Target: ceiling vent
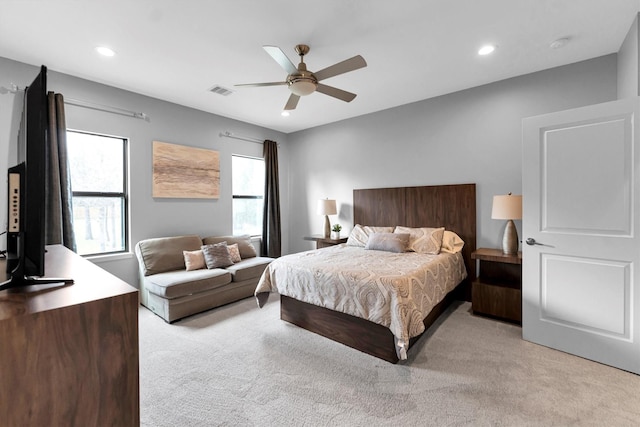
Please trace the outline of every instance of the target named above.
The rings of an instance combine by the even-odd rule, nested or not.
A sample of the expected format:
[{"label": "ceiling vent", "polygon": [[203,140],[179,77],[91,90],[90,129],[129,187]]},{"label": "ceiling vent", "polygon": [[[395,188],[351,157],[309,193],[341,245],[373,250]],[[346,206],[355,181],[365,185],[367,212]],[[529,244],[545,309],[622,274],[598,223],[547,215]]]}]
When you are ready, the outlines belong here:
[{"label": "ceiling vent", "polygon": [[223,96],[227,96],[233,93],[233,91],[229,89],[223,87],[219,85],[216,85],[210,89],[209,90],[210,92],[218,94]]}]

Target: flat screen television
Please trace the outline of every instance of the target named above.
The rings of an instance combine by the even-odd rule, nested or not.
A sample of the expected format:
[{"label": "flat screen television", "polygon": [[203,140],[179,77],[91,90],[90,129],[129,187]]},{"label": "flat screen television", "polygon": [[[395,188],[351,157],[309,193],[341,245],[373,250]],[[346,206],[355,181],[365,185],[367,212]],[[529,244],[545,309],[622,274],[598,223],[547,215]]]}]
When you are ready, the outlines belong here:
[{"label": "flat screen television", "polygon": [[26,118],[21,128],[21,132],[26,132],[26,137],[21,140],[25,143],[18,147],[18,165],[8,169],[8,219],[7,242],[7,281],[0,284],[0,290],[40,284],[65,284],[72,283],[71,279],[50,278],[40,277],[45,275],[46,180],[46,163],[49,156],[48,129],[47,68],[42,66],[40,72],[31,85],[26,88],[25,101]]}]

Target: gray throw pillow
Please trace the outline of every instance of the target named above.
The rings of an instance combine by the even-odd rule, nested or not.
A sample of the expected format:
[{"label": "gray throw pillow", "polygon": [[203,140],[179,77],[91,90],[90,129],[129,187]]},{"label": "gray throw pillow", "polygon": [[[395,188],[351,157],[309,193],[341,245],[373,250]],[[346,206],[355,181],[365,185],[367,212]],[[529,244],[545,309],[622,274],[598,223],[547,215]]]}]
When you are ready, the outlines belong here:
[{"label": "gray throw pillow", "polygon": [[215,236],[207,237],[203,238],[203,244],[206,245],[220,243],[224,241],[229,245],[237,243],[241,259],[249,258],[257,256],[256,250],[251,242],[251,237],[248,235],[243,235],[241,236]]},{"label": "gray throw pillow", "polygon": [[409,234],[399,233],[373,233],[369,235],[365,250],[376,250],[399,253],[406,252],[409,242]]},{"label": "gray throw pillow", "polygon": [[234,264],[233,263],[230,253],[227,247],[227,242],[222,242],[220,243],[206,245],[202,246],[202,250],[207,268],[210,269],[219,268],[223,268]]}]

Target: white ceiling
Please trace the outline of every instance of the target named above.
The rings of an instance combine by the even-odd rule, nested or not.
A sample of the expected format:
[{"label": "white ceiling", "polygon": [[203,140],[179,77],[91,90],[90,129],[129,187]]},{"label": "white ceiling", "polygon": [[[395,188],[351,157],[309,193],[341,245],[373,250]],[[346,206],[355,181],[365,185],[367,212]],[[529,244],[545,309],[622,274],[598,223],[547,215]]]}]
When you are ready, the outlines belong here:
[{"label": "white ceiling", "polygon": [[[0,56],[35,65],[47,65],[49,69],[288,133],[528,73],[617,52],[640,7],[640,0],[331,0],[296,2],[281,0],[35,0],[0,0]],[[351,104],[317,93],[302,98],[289,118],[280,115],[289,95],[287,87],[235,88],[233,84],[284,81],[286,74],[261,46],[278,45],[296,65],[299,61],[293,49],[300,42],[312,47],[304,62],[314,72],[360,53],[369,66],[322,82],[358,94]],[[495,53],[482,58],[476,52],[485,42],[499,45]],[[100,57],[93,49],[99,45],[107,45],[118,53],[113,58]],[[561,49],[550,49],[549,44],[560,37],[570,37],[571,42]],[[208,92],[216,84],[235,91],[226,97]]]}]

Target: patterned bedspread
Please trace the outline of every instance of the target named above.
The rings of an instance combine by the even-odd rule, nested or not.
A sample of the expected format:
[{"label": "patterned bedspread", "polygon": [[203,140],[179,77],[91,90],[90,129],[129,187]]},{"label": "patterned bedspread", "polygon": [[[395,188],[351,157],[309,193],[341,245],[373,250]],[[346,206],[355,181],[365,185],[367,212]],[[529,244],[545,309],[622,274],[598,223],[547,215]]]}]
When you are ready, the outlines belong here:
[{"label": "patterned bedspread", "polygon": [[396,339],[396,349],[399,359],[405,360],[410,339],[424,332],[423,320],[438,303],[465,278],[467,274],[461,254],[442,253],[438,255],[419,254],[414,252],[394,253],[342,245],[283,256],[272,262],[263,274],[254,293],[261,308],[267,300],[270,292],[277,292],[301,301],[362,318],[389,328]]}]

